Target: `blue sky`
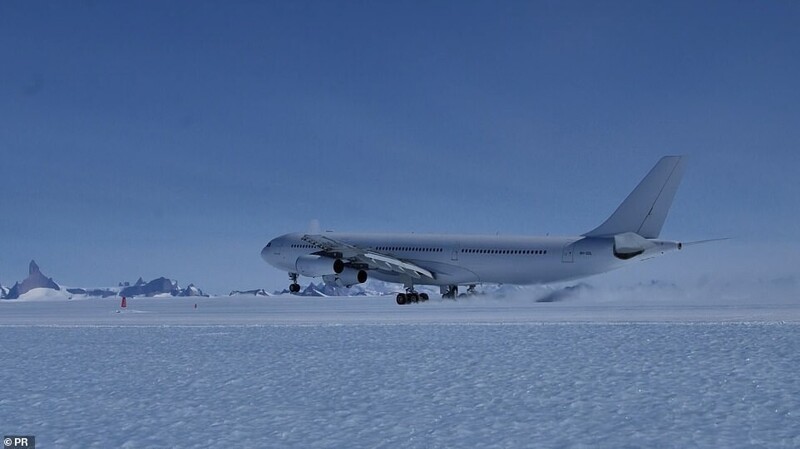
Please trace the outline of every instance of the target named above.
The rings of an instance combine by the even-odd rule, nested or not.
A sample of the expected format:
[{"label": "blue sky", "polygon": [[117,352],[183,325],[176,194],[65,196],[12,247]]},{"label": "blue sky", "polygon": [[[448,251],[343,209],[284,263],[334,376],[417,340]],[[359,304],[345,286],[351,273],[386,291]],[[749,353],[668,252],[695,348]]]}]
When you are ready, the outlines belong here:
[{"label": "blue sky", "polygon": [[[257,255],[264,242],[281,233],[306,229],[311,218],[334,230],[534,234],[579,234],[603,221],[662,154],[689,154],[689,167],[662,237],[688,240],[731,235],[738,239],[728,247],[727,265],[776,263],[775,253],[798,254],[800,108],[800,5],[796,2],[246,2],[46,2],[0,1],[0,215],[0,282],[7,286],[27,275],[27,262],[34,257],[45,272],[64,285],[91,286],[165,275],[221,294],[235,288],[284,288],[286,276],[265,265]],[[734,263],[737,249],[750,260]]]}]

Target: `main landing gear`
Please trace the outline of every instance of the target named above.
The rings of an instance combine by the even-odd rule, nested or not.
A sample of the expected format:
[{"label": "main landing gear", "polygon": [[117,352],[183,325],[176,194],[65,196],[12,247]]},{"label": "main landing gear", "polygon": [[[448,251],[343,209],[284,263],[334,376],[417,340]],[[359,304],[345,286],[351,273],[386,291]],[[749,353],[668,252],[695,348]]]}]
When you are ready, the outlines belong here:
[{"label": "main landing gear", "polygon": [[300,286],[297,282],[298,277],[298,273],[289,273],[289,276],[292,282],[289,287],[289,291],[294,294],[294,293],[298,293],[300,290]]},{"label": "main landing gear", "polygon": [[407,293],[398,293],[396,299],[397,305],[403,305],[412,303],[416,303],[422,301],[426,301],[430,298],[427,293],[418,293],[411,287],[406,289]]},{"label": "main landing gear", "polygon": [[[441,286],[440,290],[443,299],[456,299],[459,295],[459,290],[457,285],[451,285],[447,286]],[[461,296],[472,296],[480,294],[476,289],[476,284],[470,284],[467,289],[465,294]]]},{"label": "main landing gear", "polygon": [[455,299],[458,295],[458,286],[456,285],[451,285],[449,286],[442,286],[440,289],[441,294],[443,299]]}]

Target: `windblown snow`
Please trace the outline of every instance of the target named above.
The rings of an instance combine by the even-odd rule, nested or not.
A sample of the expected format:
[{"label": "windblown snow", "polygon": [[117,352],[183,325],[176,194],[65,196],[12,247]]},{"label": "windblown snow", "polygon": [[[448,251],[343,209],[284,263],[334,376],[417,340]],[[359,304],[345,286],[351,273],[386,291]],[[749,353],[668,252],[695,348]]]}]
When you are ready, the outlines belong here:
[{"label": "windblown snow", "polygon": [[324,298],[247,296],[211,298],[131,298],[123,311],[117,299],[0,302],[0,358],[4,364],[0,393],[0,430],[6,434],[36,435],[37,448],[260,447],[425,447],[800,447],[800,354],[800,304],[794,300],[764,302],[746,301],[698,304],[688,300],[609,299],[542,302],[523,297],[487,297],[397,306],[392,297]]}]

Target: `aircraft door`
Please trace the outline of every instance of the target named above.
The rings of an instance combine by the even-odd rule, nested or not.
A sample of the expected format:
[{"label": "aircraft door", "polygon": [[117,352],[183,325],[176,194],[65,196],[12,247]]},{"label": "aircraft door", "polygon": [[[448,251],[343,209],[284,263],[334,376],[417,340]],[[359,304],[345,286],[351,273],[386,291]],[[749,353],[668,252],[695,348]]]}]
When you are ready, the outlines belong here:
[{"label": "aircraft door", "polygon": [[460,250],[460,245],[456,244],[452,250],[451,260],[454,261],[458,261],[458,254]]},{"label": "aircraft door", "polygon": [[574,253],[575,243],[569,243],[563,247],[562,258],[562,263],[574,263]]}]

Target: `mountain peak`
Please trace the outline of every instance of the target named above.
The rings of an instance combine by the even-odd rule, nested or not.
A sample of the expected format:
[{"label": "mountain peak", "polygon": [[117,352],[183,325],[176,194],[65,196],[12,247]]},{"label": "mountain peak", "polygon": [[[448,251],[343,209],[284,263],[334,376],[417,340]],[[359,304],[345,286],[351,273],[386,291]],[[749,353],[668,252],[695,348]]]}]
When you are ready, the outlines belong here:
[{"label": "mountain peak", "polygon": [[56,290],[60,290],[60,287],[51,278],[47,278],[40,270],[38,265],[32,260],[29,265],[29,275],[25,280],[16,283],[5,295],[6,299],[15,299],[33,289],[38,288],[42,288]]}]

